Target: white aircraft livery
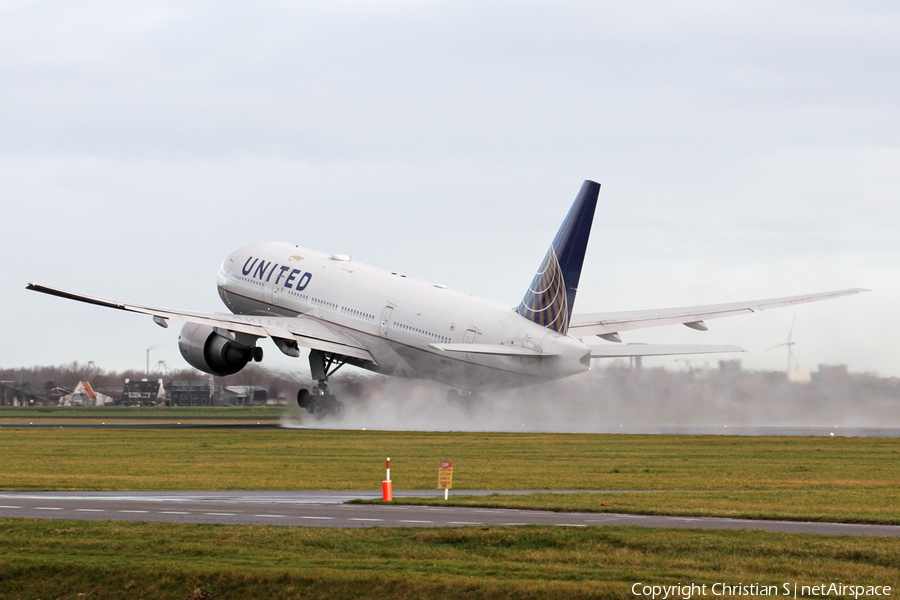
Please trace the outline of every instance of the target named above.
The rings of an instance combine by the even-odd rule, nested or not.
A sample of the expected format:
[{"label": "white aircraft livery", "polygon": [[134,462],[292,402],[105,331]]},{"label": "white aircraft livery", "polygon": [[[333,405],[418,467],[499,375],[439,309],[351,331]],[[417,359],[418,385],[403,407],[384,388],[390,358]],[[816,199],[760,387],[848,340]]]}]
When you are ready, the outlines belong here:
[{"label": "white aircraft livery", "polygon": [[[343,404],[328,392],[328,379],[345,363],[390,376],[429,379],[449,385],[448,401],[464,399],[479,391],[515,387],[568,377],[590,369],[592,358],[689,354],[744,351],[736,346],[622,344],[619,332],[675,324],[706,331],[705,320],[848,295],[869,290],[853,289],[755,301],[642,311],[574,314],[574,305],[600,187],[599,183],[585,181],[519,305],[512,307],[357,262],[344,255],[323,253],[287,243],[257,243],[229,254],[218,271],[218,293],[231,314],[190,312],[120,302],[80,294],[31,283],[27,289],[101,306],[151,315],[155,323],[166,328],[170,320],[185,322],[178,339],[180,352],[191,366],[218,377],[237,373],[250,362],[263,360],[259,339],[270,337],[280,351],[289,356],[300,357],[300,347],[308,348],[311,374],[318,385],[298,391],[298,404],[317,418],[343,415]],[[596,335],[610,343],[587,346],[582,340]]]}]

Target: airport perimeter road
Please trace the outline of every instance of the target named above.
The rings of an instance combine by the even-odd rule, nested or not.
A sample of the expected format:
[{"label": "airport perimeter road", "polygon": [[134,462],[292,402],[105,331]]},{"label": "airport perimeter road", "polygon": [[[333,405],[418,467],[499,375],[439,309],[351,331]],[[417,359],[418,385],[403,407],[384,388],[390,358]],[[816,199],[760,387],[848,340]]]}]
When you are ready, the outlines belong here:
[{"label": "airport perimeter road", "polygon": [[[272,524],[292,526],[347,527],[417,527],[515,525],[535,524],[565,526],[584,526],[627,525],[662,528],[743,529],[800,533],[900,537],[900,526],[753,520],[714,518],[650,516],[597,513],[564,513],[544,511],[496,509],[443,506],[365,505],[342,504],[350,499],[379,497],[375,492],[350,492],[293,491],[283,492],[0,492],[0,517],[93,520],[98,519],[187,523],[246,524]],[[427,496],[428,492],[404,492],[403,496]],[[479,490],[479,494],[496,493]]]}]

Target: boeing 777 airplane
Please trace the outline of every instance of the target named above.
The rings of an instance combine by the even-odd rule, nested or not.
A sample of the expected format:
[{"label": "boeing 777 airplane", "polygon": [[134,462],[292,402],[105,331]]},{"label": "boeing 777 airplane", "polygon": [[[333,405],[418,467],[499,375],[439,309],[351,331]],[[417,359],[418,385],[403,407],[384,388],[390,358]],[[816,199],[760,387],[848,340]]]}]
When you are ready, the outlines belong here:
[{"label": "boeing 777 airplane", "polygon": [[[249,245],[228,255],[218,271],[217,288],[222,301],[232,314],[191,312],[126,303],[79,294],[32,283],[26,289],[102,306],[150,315],[159,326],[168,327],[170,319],[185,322],[177,341],[184,359],[195,368],[218,377],[234,374],[264,356],[258,340],[269,337],[286,356],[299,357],[301,347],[308,348],[310,372],[318,385],[298,391],[298,404],[319,419],[330,414],[340,418],[344,405],[328,392],[328,379],[345,364],[392,376],[428,379],[450,385],[448,400],[463,398],[479,391],[521,386],[564,378],[589,370],[592,358],[690,354],[744,351],[737,346],[705,345],[650,345],[621,343],[620,332],[675,324],[706,331],[704,321],[869,291],[854,289],[754,301],[641,311],[575,314],[574,307],[600,186],[597,182],[585,181],[518,307],[474,297],[440,285],[356,262],[346,255],[323,253],[287,243],[269,242]],[[597,335],[611,343],[587,345],[583,340]]]}]

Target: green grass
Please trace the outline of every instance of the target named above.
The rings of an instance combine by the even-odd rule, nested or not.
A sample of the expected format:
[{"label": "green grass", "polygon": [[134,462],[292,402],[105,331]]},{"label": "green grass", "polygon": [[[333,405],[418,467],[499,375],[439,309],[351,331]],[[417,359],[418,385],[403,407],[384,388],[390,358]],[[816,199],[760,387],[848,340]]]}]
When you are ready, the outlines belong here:
[{"label": "green grass", "polygon": [[68,407],[49,406],[45,407],[18,407],[0,406],[0,423],[27,422],[88,422],[96,420],[117,421],[165,421],[181,419],[190,420],[217,420],[228,421],[234,419],[248,420],[261,419],[278,421],[286,409],[283,407],[125,407],[111,406],[89,407],[74,406]]},{"label": "green grass", "polygon": [[617,493],[474,499],[474,503],[495,502],[510,506],[574,510],[900,523],[900,440],[879,438],[818,438],[485,433],[440,433],[298,430],[257,431],[197,431],[61,429],[37,430],[0,428],[0,490],[165,490],[326,489],[339,490],[380,489],[385,457],[391,456],[394,489],[436,489],[438,461],[454,462],[454,497],[468,489],[653,490],[652,494]]},{"label": "green grass", "polygon": [[[899,523],[900,440],[867,438],[751,438],[747,437],[305,431],[26,429],[0,428],[0,488],[10,490],[379,489],[386,455],[391,457],[395,489],[435,489],[439,460],[454,462],[452,502],[575,510]],[[423,529],[340,529],[12,519],[0,519],[0,600],[19,598],[253,598],[631,598],[631,584],[746,583],[813,585],[831,581],[900,586],[900,540],[737,531],[659,530],[636,528],[491,527]],[[585,493],[476,498],[460,498],[465,489],[645,490],[649,493]]]},{"label": "green grass", "polygon": [[223,526],[95,521],[43,521],[24,519],[0,519],[0,598],[208,598],[223,599],[270,598],[533,598],[537,599],[632,598],[631,585],[638,582],[661,585],[727,583],[813,585],[836,582],[900,586],[900,544],[896,539],[819,536],[741,531],[659,530],[630,527],[579,528],[513,527],[414,529],[330,529],[265,526]]},{"label": "green grass", "polygon": [[377,486],[383,477],[384,457],[392,457],[392,475],[397,489],[435,489],[438,461],[453,460],[455,489],[756,490],[826,489],[830,490],[895,489],[900,485],[900,439],[870,438],[823,438],[485,433],[443,433],[303,430],[248,431],[220,430],[162,430],[30,429],[2,428],[0,432],[0,483],[8,489],[194,489],[198,480],[208,489],[363,489]]}]

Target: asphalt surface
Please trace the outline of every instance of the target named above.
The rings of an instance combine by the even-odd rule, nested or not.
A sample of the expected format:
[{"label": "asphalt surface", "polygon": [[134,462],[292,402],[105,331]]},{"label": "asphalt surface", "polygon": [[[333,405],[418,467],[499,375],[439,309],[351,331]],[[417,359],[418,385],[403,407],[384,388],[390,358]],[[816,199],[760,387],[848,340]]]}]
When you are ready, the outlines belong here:
[{"label": "asphalt surface", "polygon": [[[722,426],[659,426],[625,427],[594,433],[624,434],[701,435],[753,436],[844,437],[866,437],[895,438],[900,437],[900,428],[892,427],[804,427],[782,426]],[[264,423],[194,422],[190,423],[168,422],[119,422],[115,423],[93,422],[83,422],[79,423],[42,421],[37,423],[27,422],[10,422],[0,423],[0,429],[54,429],[61,428],[92,429],[205,429],[210,430],[221,429],[244,430],[290,430],[321,429],[305,427],[292,427],[286,428],[274,423]],[[526,433],[543,432],[537,429],[517,432]]]},{"label": "asphalt surface", "polygon": [[201,422],[187,423],[163,422],[141,422],[95,423],[91,422],[79,423],[55,423],[51,422],[29,423],[0,423],[0,429],[146,429],[168,429],[191,430],[197,429],[216,430],[276,430],[285,429],[280,424],[268,423],[233,423],[221,422],[205,423]]},{"label": "asphalt surface", "polygon": [[[345,504],[348,500],[360,498],[380,498],[379,492],[302,491],[258,492],[0,492],[0,517],[51,519],[106,520],[218,524],[271,524],[291,526],[338,527],[444,527],[534,524],[564,526],[592,526],[625,525],[661,528],[738,529],[796,533],[900,537],[900,526],[685,517],[652,516],[596,513],[564,513],[545,511],[436,506],[374,505]],[[408,491],[395,493],[395,497],[439,496],[441,492]],[[482,495],[512,492],[500,490],[465,490],[464,495]],[[519,489],[513,493],[528,493]]]}]

